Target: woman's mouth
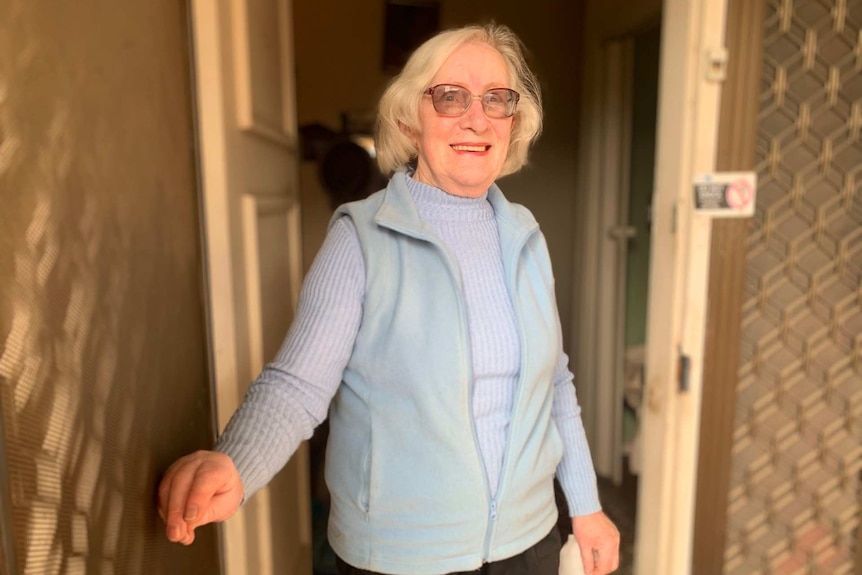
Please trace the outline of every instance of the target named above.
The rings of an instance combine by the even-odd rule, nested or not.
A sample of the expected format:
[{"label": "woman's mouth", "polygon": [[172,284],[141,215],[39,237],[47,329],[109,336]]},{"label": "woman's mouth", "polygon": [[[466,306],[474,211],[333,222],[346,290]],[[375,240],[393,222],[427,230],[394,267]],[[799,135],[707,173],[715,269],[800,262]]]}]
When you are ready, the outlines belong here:
[{"label": "woman's mouth", "polygon": [[485,152],[489,150],[491,146],[483,144],[455,144],[451,146],[453,150],[461,152]]}]

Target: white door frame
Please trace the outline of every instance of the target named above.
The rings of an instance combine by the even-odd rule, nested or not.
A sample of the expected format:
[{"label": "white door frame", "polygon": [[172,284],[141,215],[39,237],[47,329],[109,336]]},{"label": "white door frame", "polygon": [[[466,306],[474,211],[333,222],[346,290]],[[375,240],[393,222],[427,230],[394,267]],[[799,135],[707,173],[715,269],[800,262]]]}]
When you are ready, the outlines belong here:
[{"label": "white door frame", "polygon": [[[663,12],[656,164],[647,327],[645,400],[641,415],[644,449],[638,508],[635,572],[642,575],[663,573],[679,575],[691,573],[695,496],[699,438],[704,334],[706,319],[711,220],[692,211],[692,185],[695,175],[715,170],[722,71],[721,67],[727,0],[665,0]],[[689,359],[687,391],[680,390],[679,356]]]}]

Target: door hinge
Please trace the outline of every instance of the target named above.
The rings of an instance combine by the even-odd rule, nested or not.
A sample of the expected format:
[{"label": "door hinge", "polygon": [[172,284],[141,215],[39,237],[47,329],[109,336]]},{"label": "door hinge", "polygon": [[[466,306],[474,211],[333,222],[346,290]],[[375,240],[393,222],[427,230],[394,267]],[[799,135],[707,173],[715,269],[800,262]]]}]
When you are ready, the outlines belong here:
[{"label": "door hinge", "polygon": [[684,354],[679,347],[678,354],[679,352],[678,365],[678,374],[677,372],[678,379],[679,391],[684,393],[689,391],[690,375],[690,368],[691,360],[689,356]]},{"label": "door hinge", "polygon": [[728,59],[728,50],[724,47],[714,47],[707,50],[706,80],[713,82],[723,82],[726,78]]}]

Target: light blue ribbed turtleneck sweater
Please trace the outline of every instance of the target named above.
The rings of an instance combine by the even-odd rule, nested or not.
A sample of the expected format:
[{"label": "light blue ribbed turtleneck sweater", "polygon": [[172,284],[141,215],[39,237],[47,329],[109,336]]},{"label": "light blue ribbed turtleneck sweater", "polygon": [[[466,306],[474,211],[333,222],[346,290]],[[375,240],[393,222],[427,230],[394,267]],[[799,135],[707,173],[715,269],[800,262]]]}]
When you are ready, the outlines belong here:
[{"label": "light blue ribbed turtleneck sweater", "polygon": [[[266,484],[298,447],[326,417],[329,404],[341,381],[341,374],[348,361],[361,320],[365,280],[365,270],[356,231],[349,218],[341,218],[332,227],[304,283],[295,320],[278,355],[253,384],[215,448],[231,456],[238,467],[247,498]],[[511,300],[506,288],[494,213],[486,195],[478,198],[458,197],[408,177],[407,185],[419,213],[454,256],[460,268],[469,324],[474,379],[473,416],[492,494],[497,490],[520,366],[519,342]],[[554,379],[555,390],[553,416],[566,448],[557,475],[567,499],[571,515],[583,515],[600,510],[594,474],[566,355],[561,352]]]}]

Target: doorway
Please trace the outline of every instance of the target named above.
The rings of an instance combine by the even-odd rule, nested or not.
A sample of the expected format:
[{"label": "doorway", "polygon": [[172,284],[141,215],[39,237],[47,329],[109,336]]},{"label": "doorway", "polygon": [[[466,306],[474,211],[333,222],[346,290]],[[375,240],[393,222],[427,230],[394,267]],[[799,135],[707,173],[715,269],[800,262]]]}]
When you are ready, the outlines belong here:
[{"label": "doorway", "polygon": [[600,79],[597,83],[601,105],[600,127],[594,147],[601,153],[601,170],[595,170],[595,192],[588,200],[587,212],[597,215],[587,245],[596,253],[594,258],[587,257],[584,277],[594,280],[584,291],[594,304],[582,307],[587,313],[587,333],[582,334],[581,358],[592,357],[592,361],[580,361],[581,379],[597,382],[593,390],[585,390],[585,409],[592,409],[596,415],[588,420],[603,507],[621,531],[621,574],[632,573],[633,566],[638,485],[642,456],[640,417],[644,386],[648,291],[650,260],[651,206],[654,182],[661,26],[658,19],[638,32],[605,42],[600,52]]}]

